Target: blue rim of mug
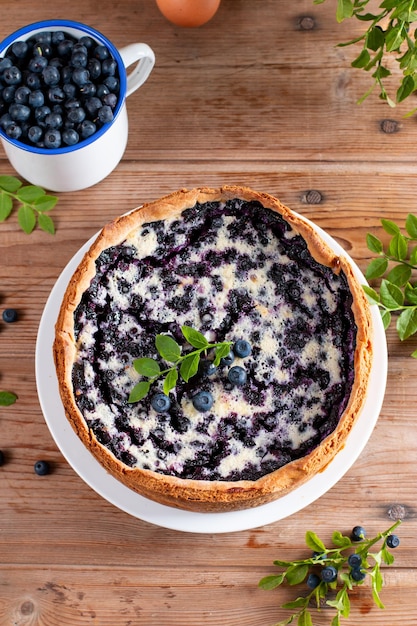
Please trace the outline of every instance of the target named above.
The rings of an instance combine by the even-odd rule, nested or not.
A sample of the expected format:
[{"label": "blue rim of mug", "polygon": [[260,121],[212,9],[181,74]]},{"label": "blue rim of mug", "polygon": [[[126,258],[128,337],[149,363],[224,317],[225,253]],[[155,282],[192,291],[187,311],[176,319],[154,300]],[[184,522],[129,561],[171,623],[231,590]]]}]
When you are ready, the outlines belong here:
[{"label": "blue rim of mug", "polygon": [[114,58],[118,66],[120,85],[118,102],[114,111],[114,116],[112,121],[105,124],[92,135],[89,137],[72,146],[66,146],[58,148],[41,148],[24,143],[9,137],[0,126],[0,134],[1,138],[18,148],[34,154],[51,155],[59,155],[74,152],[98,140],[115,122],[124,104],[127,85],[125,67],[119,52],[112,42],[101,33],[95,29],[85,24],[70,20],[65,20],[55,19],[36,22],[25,26],[19,29],[0,42],[0,59],[12,43],[20,39],[28,38],[33,31],[38,31],[47,30],[52,27],[62,30],[69,29],[80,31],[84,34],[90,36],[98,42],[107,46]]}]

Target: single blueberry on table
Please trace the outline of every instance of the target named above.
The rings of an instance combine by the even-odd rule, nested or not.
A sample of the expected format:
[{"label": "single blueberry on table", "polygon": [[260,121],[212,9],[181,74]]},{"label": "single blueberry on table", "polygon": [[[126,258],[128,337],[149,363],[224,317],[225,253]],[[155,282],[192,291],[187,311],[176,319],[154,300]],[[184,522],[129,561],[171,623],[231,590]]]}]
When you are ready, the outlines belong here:
[{"label": "single blueberry on table", "polygon": [[49,474],[50,470],[50,467],[48,462],[44,460],[38,460],[34,465],[34,470],[37,475],[42,476]]},{"label": "single blueberry on table", "polygon": [[157,393],[152,397],[151,401],[151,405],[154,410],[159,413],[163,413],[169,410],[171,406],[171,400],[166,394],[162,393]]},{"label": "single blueberry on table", "polygon": [[201,391],[197,393],[192,397],[192,402],[195,409],[200,412],[205,412],[211,409],[213,405],[213,397],[211,393],[207,391]]},{"label": "single blueberry on table", "polygon": [[386,544],[388,547],[393,549],[399,546],[400,542],[400,540],[398,536],[394,534],[392,534],[388,536],[386,540]]},{"label": "single blueberry on table", "polygon": [[228,379],[233,385],[238,386],[242,386],[246,383],[247,379],[247,374],[245,369],[239,366],[233,366],[228,373]]},{"label": "single blueberry on table", "polygon": [[329,583],[334,582],[337,578],[337,569],[333,566],[329,565],[324,568],[321,572],[321,578],[324,582]]},{"label": "single blueberry on table", "polygon": [[240,358],[244,358],[250,355],[252,350],[250,343],[247,340],[243,339],[239,339],[234,343],[233,347],[233,351],[236,356]]},{"label": "single blueberry on table", "polygon": [[352,530],[351,535],[351,539],[356,542],[364,539],[366,535],[365,529],[361,526],[355,526]]}]

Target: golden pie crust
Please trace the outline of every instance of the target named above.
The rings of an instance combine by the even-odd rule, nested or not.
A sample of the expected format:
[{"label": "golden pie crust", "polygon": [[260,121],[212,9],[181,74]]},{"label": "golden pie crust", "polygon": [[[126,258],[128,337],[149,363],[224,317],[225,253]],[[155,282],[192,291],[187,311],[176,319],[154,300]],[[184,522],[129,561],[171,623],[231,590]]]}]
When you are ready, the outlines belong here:
[{"label": "golden pie crust", "polygon": [[[53,348],[60,393],[67,418],[82,442],[111,475],[136,492],[161,504],[199,512],[220,512],[246,509],[273,501],[299,486],[326,467],[342,448],[365,402],[372,359],[372,327],[369,307],[362,288],[354,274],[348,260],[343,256],[337,256],[309,223],[286,207],[276,197],[239,186],[224,186],[217,189],[206,188],[182,189],[120,217],[105,226],[82,260],[69,283],[64,296],[56,325],[56,334]],[[224,201],[238,197],[247,201],[259,201],[263,206],[279,213],[305,240],[311,254],[316,261],[331,268],[337,274],[341,269],[346,275],[353,299],[352,309],[357,327],[356,344],[354,359],[355,379],[348,404],[335,430],[315,449],[306,456],[293,461],[255,481],[243,480],[234,482],[182,479],[148,470],[132,468],[119,461],[95,436],[88,428],[75,400],[72,379],[72,368],[77,355],[77,347],[74,335],[74,313],[96,272],[95,261],[103,250],[123,242],[133,230],[145,223],[180,215],[184,209],[193,207],[198,202]]]}]

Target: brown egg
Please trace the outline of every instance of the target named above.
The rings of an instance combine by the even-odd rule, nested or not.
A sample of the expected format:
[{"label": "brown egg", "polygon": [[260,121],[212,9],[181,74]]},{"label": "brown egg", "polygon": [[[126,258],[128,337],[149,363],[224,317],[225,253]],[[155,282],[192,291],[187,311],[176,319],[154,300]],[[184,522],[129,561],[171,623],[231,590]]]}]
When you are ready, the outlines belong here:
[{"label": "brown egg", "polygon": [[162,14],[171,22],[179,26],[186,27],[197,27],[202,25],[209,21],[215,14],[219,7],[221,0],[156,0],[156,3]]}]

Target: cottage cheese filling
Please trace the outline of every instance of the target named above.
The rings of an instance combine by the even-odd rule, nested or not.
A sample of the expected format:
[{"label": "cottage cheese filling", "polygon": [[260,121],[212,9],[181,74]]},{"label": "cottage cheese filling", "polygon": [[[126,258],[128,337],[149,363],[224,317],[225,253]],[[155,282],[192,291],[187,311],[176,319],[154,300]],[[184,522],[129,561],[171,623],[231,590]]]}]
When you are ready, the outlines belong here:
[{"label": "cottage cheese filling", "polygon": [[[73,383],[78,407],[99,441],[110,450],[117,459],[129,466],[196,480],[254,480],[310,452],[335,429],[349,399],[354,377],[353,360],[357,331],[351,307],[352,299],[346,277],[314,261],[304,241],[279,215],[257,203],[236,199],[223,203],[207,203],[185,210],[180,218],[148,223],[134,231],[122,244],[105,250],[96,261],[96,275],[74,314],[78,356],[73,368]],[[249,377],[244,387],[232,387],[227,380],[227,367],[220,367],[212,377],[195,376],[187,383],[180,381],[171,395],[171,409],[159,415],[150,405],[150,396],[135,405],[127,402],[131,388],[139,379],[131,364],[136,357],[147,356],[157,358],[154,342],[157,333],[170,333],[180,344],[183,340],[180,329],[185,323],[203,332],[210,341],[247,339],[253,347],[251,356],[233,362],[244,367]],[[210,390],[215,400],[210,412],[197,412],[190,399],[198,390]]]}]

